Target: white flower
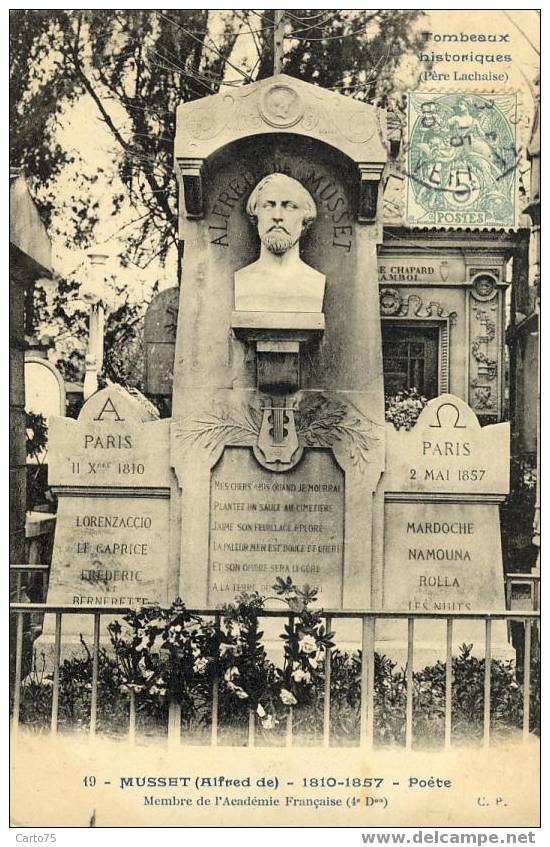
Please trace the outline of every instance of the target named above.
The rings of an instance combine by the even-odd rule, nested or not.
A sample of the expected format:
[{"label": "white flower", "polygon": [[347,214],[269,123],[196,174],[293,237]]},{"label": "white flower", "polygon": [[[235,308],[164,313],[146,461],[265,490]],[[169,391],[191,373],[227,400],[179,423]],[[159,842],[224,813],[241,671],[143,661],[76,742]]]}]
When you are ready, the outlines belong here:
[{"label": "white flower", "polygon": [[241,655],[242,651],[241,647],[237,645],[227,644],[229,643],[222,642],[220,645],[220,656],[222,657],[226,654],[237,656]]},{"label": "white flower", "polygon": [[141,657],[138,663],[138,667],[142,673],[143,674],[147,671],[147,667],[145,657]]},{"label": "white flower", "polygon": [[267,730],[272,730],[274,725],[273,720],[273,716],[271,715],[267,715],[262,721],[262,727]]},{"label": "white flower", "polygon": [[239,699],[246,699],[248,698],[248,694],[241,687],[237,686],[233,686],[234,690],[234,692]]},{"label": "white flower", "polygon": [[298,683],[301,682],[309,683],[311,680],[311,676],[310,672],[302,670],[303,669],[299,668],[293,672],[292,675],[293,680]]},{"label": "white flower", "polygon": [[208,665],[208,659],[204,658],[199,658],[194,662],[193,667],[194,672],[199,673],[203,673]]},{"label": "white flower", "polygon": [[308,660],[311,667],[315,669],[317,668],[319,663],[322,659],[323,655],[322,651],[317,651],[316,655],[314,656],[308,656]]},{"label": "white flower", "polygon": [[265,709],[263,708],[261,704],[258,704],[256,711],[258,715],[260,718],[264,718],[266,715]]},{"label": "white flower", "polygon": [[313,653],[317,651],[317,644],[316,640],[313,636],[309,635],[305,635],[299,640],[298,645],[299,651],[304,653],[309,654]]},{"label": "white flower", "polygon": [[292,693],[285,689],[281,689],[280,694],[280,698],[283,704],[290,706],[297,704],[297,700]]},{"label": "white flower", "polygon": [[224,675],[225,682],[231,682],[236,677],[241,676],[239,671],[237,667],[232,667],[227,669]]}]

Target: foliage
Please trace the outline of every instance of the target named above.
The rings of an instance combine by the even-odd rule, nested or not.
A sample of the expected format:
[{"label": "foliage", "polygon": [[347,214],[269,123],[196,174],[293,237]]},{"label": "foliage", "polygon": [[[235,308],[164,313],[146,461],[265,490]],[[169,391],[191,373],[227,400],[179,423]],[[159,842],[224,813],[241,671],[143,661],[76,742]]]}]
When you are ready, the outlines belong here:
[{"label": "foliage", "polygon": [[132,691],[136,694],[146,693],[163,703],[167,700],[178,703],[188,712],[195,713],[206,699],[213,661],[214,630],[212,624],[204,622],[196,616],[189,614],[178,598],[169,609],[165,610],[155,607],[145,607],[138,611],[130,611],[123,617],[124,627],[117,621],[109,624],[108,628],[115,654],[120,690],[124,693]]},{"label": "foliage", "polygon": [[414,388],[399,391],[395,394],[385,394],[385,414],[386,420],[392,423],[397,430],[411,430],[414,426],[422,410],[426,405],[428,401],[424,396],[420,395],[416,388]]},{"label": "foliage", "polygon": [[[87,646],[81,637],[83,654],[64,659],[60,666],[59,728],[83,729],[88,727],[91,701],[91,686],[93,659]],[[49,727],[51,711],[53,682],[51,674],[46,673],[46,660],[43,653],[35,658],[30,672],[24,680],[21,707],[21,720],[39,729]],[[118,695],[116,669],[116,664],[104,649],[100,649],[98,666],[98,704],[97,725],[100,730],[107,731],[124,723],[127,710],[124,702]]]},{"label": "foliage", "polygon": [[[123,733],[128,724],[128,703],[122,695],[133,687],[137,711],[144,723],[157,733],[165,732],[168,698],[155,692],[146,674],[134,675],[136,682],[128,685],[119,662],[102,649],[99,656],[98,728],[105,733]],[[471,656],[471,645],[463,645],[460,655],[453,658],[452,724],[453,739],[462,743],[480,741],[483,733],[484,661]],[[331,743],[346,745],[357,743],[359,732],[361,653],[347,654],[334,649],[331,658]],[[387,657],[375,653],[374,726],[375,742],[379,745],[403,745],[405,738],[406,684],[404,671]],[[445,664],[438,662],[414,673],[413,736],[418,747],[435,746],[442,743],[444,738]],[[92,662],[87,647],[85,655],[63,660],[60,671],[60,728],[87,728],[90,712]],[[523,693],[511,663],[493,660],[491,668],[491,733],[497,738],[522,727]],[[26,678],[22,693],[21,722],[39,729],[50,727],[52,678],[44,672],[43,658]],[[269,740],[283,720],[288,707],[280,704],[281,674],[268,660],[264,668],[266,687],[258,692],[258,703],[254,710],[259,717],[264,739]],[[321,664],[316,688],[310,687],[307,702],[292,704],[295,729],[306,736],[319,735],[322,728],[324,668]],[[207,677],[199,672],[188,689],[194,696],[183,698],[185,721],[196,730],[210,715],[204,699],[212,689],[204,684]],[[235,728],[253,705],[222,685],[220,689],[220,719]],[[540,734],[540,662],[532,660],[530,730]]]},{"label": "foliage", "polygon": [[334,646],[332,639],[333,633],[326,631],[321,610],[311,610],[308,605],[317,601],[317,590],[305,584],[301,589],[294,585],[290,576],[285,579],[279,577],[274,587],[275,593],[286,601],[293,614],[289,623],[285,625],[284,632],[281,636],[284,642],[284,666],[282,670],[278,692],[280,700],[285,706],[306,705],[314,703],[323,690],[322,679],[323,664],[326,650]]},{"label": "foliage", "polygon": [[[134,209],[133,224],[125,230],[126,249],[121,260],[144,267],[156,258],[164,261],[171,250],[178,250],[176,187],[173,156],[176,106],[219,91],[273,74],[273,11],[145,10],[80,10],[12,10],[10,18],[10,79],[11,161],[22,166],[32,182],[45,219],[55,219],[55,182],[63,171],[69,174],[71,188],[60,232],[72,246],[89,247],[107,193],[110,197],[110,214],[115,218],[128,204]],[[427,37],[414,28],[424,13],[418,10],[332,10],[311,14],[309,9],[285,11],[285,49],[283,69],[287,74],[385,107],[395,86],[394,74],[404,54],[418,52]],[[84,104],[101,119],[106,146],[111,145],[111,161],[90,170],[79,152],[67,150],[61,140],[73,106]]]},{"label": "foliage", "polygon": [[[84,377],[86,348],[88,337],[89,307],[79,299],[79,283],[76,279],[66,280],[56,274],[54,280],[39,279],[34,288],[33,310],[29,310],[29,324],[26,331],[30,334],[47,334],[54,339],[55,346],[52,352],[52,360],[67,381],[82,382]],[[144,375],[143,324],[147,301],[136,302],[125,284],[118,284],[113,276],[107,281],[106,290],[109,301],[105,306],[103,381],[110,380],[126,387],[142,388]],[[151,296],[158,289],[153,286]]]},{"label": "foliage", "polygon": [[30,411],[26,411],[26,455],[38,461],[47,446],[48,440],[48,429],[46,421],[42,414]]},{"label": "foliage", "polygon": [[[358,742],[361,696],[361,651],[350,654],[333,649],[332,633],[325,630],[322,611],[309,608],[316,599],[316,589],[295,586],[290,578],[279,578],[274,588],[277,597],[287,605],[291,617],[281,636],[284,643],[284,666],[276,667],[266,654],[258,621],[266,600],[256,593],[243,595],[223,609],[217,624],[189,613],[178,599],[168,610],[150,606],[125,614],[122,625],[116,621],[108,626],[113,650],[99,650],[98,726],[108,732],[121,732],[128,724],[128,704],[122,694],[133,693],[138,714],[158,733],[166,723],[168,702],[179,702],[188,726],[197,730],[211,719],[212,686],[218,685],[220,721],[234,728],[242,726],[250,714],[258,718],[264,740],[274,742],[291,712],[295,731],[307,739],[320,736],[325,700],[325,652],[331,648],[331,742],[344,745]],[[452,728],[454,740],[469,742],[481,739],[483,731],[485,661],[472,655],[472,645],[464,645],[452,661]],[[384,655],[374,654],[374,732],[377,745],[405,743],[406,671]],[[440,661],[413,674],[413,734],[418,746],[434,746],[444,739],[446,666]],[[89,719],[92,667],[92,657],[83,641],[85,655],[65,659],[60,669],[60,726],[85,727]],[[491,722],[493,735],[505,734],[522,726],[523,692],[517,680],[522,677],[511,662],[491,660]],[[40,728],[49,724],[52,679],[41,664],[27,676],[23,689],[21,721]],[[540,662],[537,656],[531,662],[531,732],[540,733]]]},{"label": "foliage", "polygon": [[48,442],[48,428],[46,420],[42,414],[26,410],[26,455],[35,461],[27,464],[26,497],[26,510],[31,511],[38,505],[52,500],[47,481],[47,469],[43,464]]},{"label": "foliage", "polygon": [[[176,106],[273,74],[273,11],[69,9],[45,10],[10,10],[10,162],[21,167],[50,234],[73,251],[90,249],[96,242],[117,238],[120,267],[161,268],[169,259],[174,265],[173,282],[180,280],[183,249],[177,231],[177,190],[173,154]],[[404,53],[416,53],[426,39],[414,26],[424,13],[417,10],[286,10],[284,72],[364,101],[386,105],[394,86],[394,73]],[[56,363],[66,380],[83,380],[87,311],[76,297],[85,268],[81,263],[65,278],[57,277],[53,285],[39,281],[36,287],[34,325],[54,334]],[[141,338],[144,298],[120,289],[106,322],[104,377],[143,389],[143,346]],[[71,141],[84,121],[95,130],[75,142]]]},{"label": "foliage", "polygon": [[500,510],[504,565],[506,572],[530,572],[536,561],[538,549],[533,543],[536,496],[536,478],[537,474],[536,455],[519,458],[512,456],[510,471],[510,493]]},{"label": "foliage", "polygon": [[235,604],[230,604],[224,607],[219,633],[218,674],[229,697],[238,706],[240,700],[247,710],[257,711],[262,697],[266,690],[271,669],[261,640],[263,633],[259,627],[258,615],[264,607],[264,599],[255,591],[251,594],[242,593],[237,599]]}]

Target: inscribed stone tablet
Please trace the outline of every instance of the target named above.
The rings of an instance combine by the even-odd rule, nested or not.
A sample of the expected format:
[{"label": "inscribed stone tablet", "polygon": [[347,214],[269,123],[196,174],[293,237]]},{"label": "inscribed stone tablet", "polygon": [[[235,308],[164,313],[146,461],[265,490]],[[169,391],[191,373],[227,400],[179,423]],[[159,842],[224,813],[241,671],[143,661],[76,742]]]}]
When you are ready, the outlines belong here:
[{"label": "inscribed stone tablet", "polygon": [[386,504],[384,604],[386,608],[408,611],[476,611],[503,608],[503,584],[498,513],[498,506],[492,504],[394,502]]},{"label": "inscribed stone tablet", "polygon": [[308,449],[297,467],[283,474],[267,471],[256,462],[251,451],[246,448],[227,448],[211,476],[209,581],[208,590],[209,604],[217,607],[233,600],[237,593],[257,591],[264,596],[274,594],[272,587],[277,577],[290,577],[297,586],[308,584],[319,588],[319,604],[326,608],[342,607],[342,588],[344,529],[344,475],[328,451]]},{"label": "inscribed stone tablet", "polygon": [[169,500],[156,497],[103,497],[60,497],[53,557],[54,564],[48,595],[48,603],[81,606],[139,606],[151,603],[167,603],[168,546],[166,542],[169,523]]},{"label": "inscribed stone tablet", "polygon": [[504,423],[481,427],[475,414],[463,400],[450,394],[444,394],[431,400],[421,413],[413,429],[397,431],[392,424],[387,424],[387,462],[385,478],[386,492],[403,492],[422,494],[443,494],[451,493],[469,496],[492,495],[504,495],[509,491],[510,424]]}]

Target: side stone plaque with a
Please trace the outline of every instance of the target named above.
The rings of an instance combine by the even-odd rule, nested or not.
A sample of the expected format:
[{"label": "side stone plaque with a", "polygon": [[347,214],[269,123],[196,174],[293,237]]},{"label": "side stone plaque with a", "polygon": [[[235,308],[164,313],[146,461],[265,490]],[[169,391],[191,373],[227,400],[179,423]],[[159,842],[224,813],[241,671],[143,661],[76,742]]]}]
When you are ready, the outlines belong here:
[{"label": "side stone plaque with a", "polygon": [[[169,598],[170,577],[167,540],[169,536],[169,421],[157,419],[152,406],[143,397],[137,398],[117,386],[111,386],[94,394],[84,405],[77,421],[67,418],[52,418],[50,422],[49,465],[49,482],[59,499],[57,521],[47,603],[78,607],[139,606],[150,603],[165,604]],[[66,615],[64,621],[65,635],[91,633],[92,618],[88,616]],[[53,633],[53,621],[47,615],[42,640]]]}]

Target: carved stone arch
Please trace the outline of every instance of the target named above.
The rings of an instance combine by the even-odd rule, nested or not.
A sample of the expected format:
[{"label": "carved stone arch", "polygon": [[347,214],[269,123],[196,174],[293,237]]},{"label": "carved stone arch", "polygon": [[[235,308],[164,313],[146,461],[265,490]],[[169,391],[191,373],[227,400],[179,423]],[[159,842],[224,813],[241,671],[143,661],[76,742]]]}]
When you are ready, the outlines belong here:
[{"label": "carved stone arch", "polygon": [[204,216],[203,171],[206,161],[223,147],[240,140],[265,134],[282,134],[289,133],[322,143],[347,157],[354,165],[359,190],[358,217],[359,222],[372,223],[376,218],[380,179],[388,154],[384,143],[386,111],[281,74],[246,86],[231,93],[224,92],[190,103],[183,103],[178,107],[175,159],[182,182],[186,216],[194,220]]}]

